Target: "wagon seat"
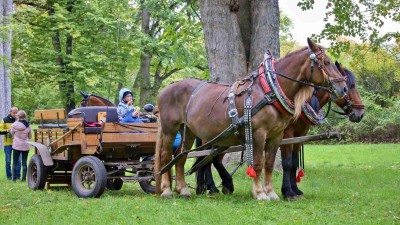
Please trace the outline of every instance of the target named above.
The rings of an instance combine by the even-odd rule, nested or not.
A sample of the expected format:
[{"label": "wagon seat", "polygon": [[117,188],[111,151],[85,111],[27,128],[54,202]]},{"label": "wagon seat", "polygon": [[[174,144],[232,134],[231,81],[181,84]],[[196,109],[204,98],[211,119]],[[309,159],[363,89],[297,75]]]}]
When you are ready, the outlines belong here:
[{"label": "wagon seat", "polygon": [[68,118],[83,118],[83,121],[84,133],[89,134],[100,134],[101,132],[101,125],[99,122],[99,113],[104,112],[106,113],[106,122],[110,123],[111,122],[119,122],[117,111],[117,107],[97,106],[90,106],[88,107],[83,107],[72,110],[68,113]]}]

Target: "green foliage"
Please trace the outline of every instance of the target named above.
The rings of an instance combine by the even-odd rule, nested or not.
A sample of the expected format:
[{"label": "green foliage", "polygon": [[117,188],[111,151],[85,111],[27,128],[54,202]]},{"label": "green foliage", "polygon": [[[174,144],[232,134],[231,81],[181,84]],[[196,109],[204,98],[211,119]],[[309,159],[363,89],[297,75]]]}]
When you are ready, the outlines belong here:
[{"label": "green foliage", "polygon": [[[349,50],[349,45],[348,40],[337,41],[338,37],[346,36],[349,37],[358,37],[364,42],[369,43],[375,50],[394,40],[398,40],[400,38],[400,34],[398,31],[392,32],[384,32],[380,30],[388,20],[396,23],[400,23],[400,17],[399,13],[400,8],[400,4],[399,0],[394,0],[376,1],[372,0],[354,1],[328,0],[326,6],[326,11],[324,21],[326,21],[325,26],[320,35],[317,35],[317,40],[325,39],[333,41],[333,45],[336,54]],[[297,5],[303,10],[313,9],[314,0],[300,0]]]},{"label": "green foliage", "polygon": [[[91,0],[87,1],[71,0],[69,1],[37,1],[27,4],[21,0],[16,3],[13,25],[13,68],[12,72],[13,102],[24,107],[28,112],[38,109],[25,107],[63,107],[62,97],[58,86],[59,81],[68,80],[73,82],[75,87],[75,102],[79,102],[82,98],[79,94],[80,90],[107,97],[112,101],[117,95],[118,90],[121,86],[132,87],[140,64],[141,54],[147,51],[152,53],[151,72],[154,81],[157,70],[163,75],[174,68],[179,68],[180,72],[173,75],[172,79],[181,79],[191,76],[207,77],[207,67],[201,23],[194,15],[195,6],[182,1],[130,1],[126,0],[108,1]],[[141,27],[141,11],[144,6],[149,9],[153,19],[150,25],[151,35],[144,33]],[[61,46],[60,54],[55,50],[53,37],[57,31],[60,38]],[[29,93],[48,96],[34,99],[21,96],[20,90],[25,90]],[[72,37],[72,54],[67,53],[67,37]],[[60,66],[59,57],[63,60],[64,65]],[[195,68],[204,68],[201,71]],[[44,99],[47,103],[42,103]]]}]

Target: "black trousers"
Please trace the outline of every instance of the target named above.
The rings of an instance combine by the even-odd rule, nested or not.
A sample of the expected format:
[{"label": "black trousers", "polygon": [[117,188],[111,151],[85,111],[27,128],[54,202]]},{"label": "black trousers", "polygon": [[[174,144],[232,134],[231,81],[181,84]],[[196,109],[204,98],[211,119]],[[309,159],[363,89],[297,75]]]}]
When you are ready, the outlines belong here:
[{"label": "black trousers", "polygon": [[16,181],[16,177],[15,174],[17,174],[17,169],[18,161],[21,154],[22,156],[22,169],[23,173],[21,177],[21,180],[24,181],[26,180],[27,166],[27,160],[29,152],[30,151],[22,151],[13,149],[13,170],[12,177],[13,181]]}]

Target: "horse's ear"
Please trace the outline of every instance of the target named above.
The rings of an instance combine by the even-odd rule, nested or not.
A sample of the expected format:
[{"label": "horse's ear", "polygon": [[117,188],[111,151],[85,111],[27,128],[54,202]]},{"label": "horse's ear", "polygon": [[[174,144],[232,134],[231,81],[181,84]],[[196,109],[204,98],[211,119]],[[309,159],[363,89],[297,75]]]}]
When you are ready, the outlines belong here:
[{"label": "horse's ear", "polygon": [[337,61],[335,61],[335,64],[338,69],[340,68],[341,64]]},{"label": "horse's ear", "polygon": [[86,93],[82,91],[80,91],[80,94],[86,99],[89,95]]},{"label": "horse's ear", "polygon": [[318,50],[318,49],[315,43],[309,38],[307,38],[307,42],[309,47],[312,51],[317,52]]}]

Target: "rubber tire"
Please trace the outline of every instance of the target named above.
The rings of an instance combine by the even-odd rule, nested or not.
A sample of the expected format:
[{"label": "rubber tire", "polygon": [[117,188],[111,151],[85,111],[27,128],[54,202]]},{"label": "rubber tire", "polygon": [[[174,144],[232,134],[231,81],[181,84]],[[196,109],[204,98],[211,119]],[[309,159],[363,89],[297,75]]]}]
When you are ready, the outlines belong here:
[{"label": "rubber tire", "polygon": [[[101,196],[105,189],[107,182],[107,173],[104,164],[97,158],[93,156],[86,156],[79,159],[76,163],[73,169],[71,181],[72,187],[77,196],[83,198],[90,198],[94,197],[96,198]],[[85,170],[89,175],[94,176],[94,185],[92,188],[88,188],[83,185],[83,179],[82,174]]]},{"label": "rubber tire", "polygon": [[[154,176],[152,179],[144,181],[139,181],[139,184],[142,189],[145,193],[151,194],[155,194],[156,190],[156,186],[151,184],[153,182],[155,182]],[[154,175],[150,172],[148,172],[146,173],[140,174],[139,178],[140,177],[145,177],[143,176]]]},{"label": "rubber tire", "polygon": [[43,163],[41,156],[37,154],[35,154],[30,159],[27,171],[28,187],[33,190],[40,190],[44,189],[46,183],[47,177],[47,169],[45,165]]}]

